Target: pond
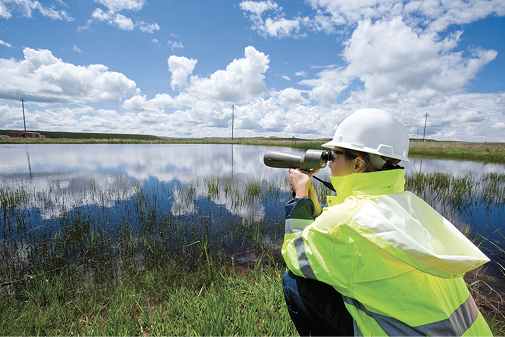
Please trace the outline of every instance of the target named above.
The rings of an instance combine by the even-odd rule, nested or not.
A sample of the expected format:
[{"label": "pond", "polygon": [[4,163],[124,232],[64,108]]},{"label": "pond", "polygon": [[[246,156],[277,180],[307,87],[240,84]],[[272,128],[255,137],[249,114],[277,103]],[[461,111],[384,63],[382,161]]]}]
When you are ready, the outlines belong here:
[{"label": "pond", "polygon": [[[263,153],[271,150],[302,154],[304,151],[287,148],[242,145],[152,144],[61,144],[36,145],[0,145],[0,188],[3,211],[0,215],[1,237],[5,254],[18,255],[12,265],[24,266],[41,254],[53,254],[41,251],[40,240],[50,238],[52,246],[44,249],[56,249],[60,235],[71,233],[82,237],[79,243],[72,241],[72,245],[91,245],[95,233],[101,233],[104,246],[121,247],[120,232],[127,230],[137,237],[135,244],[152,249],[153,242],[182,249],[206,242],[215,249],[221,249],[239,261],[249,261],[259,258],[252,247],[265,245],[277,250],[282,242],[284,205],[290,195],[287,170],[267,167],[263,164]],[[503,178],[498,185],[499,201],[492,199],[483,205],[472,199],[463,207],[457,205],[447,210],[447,206],[436,195],[430,203],[460,229],[480,234],[484,252],[497,263],[503,259],[495,247],[505,247],[502,228],[503,220]],[[415,158],[404,164],[407,175],[443,172],[456,177],[469,177],[476,179],[493,174],[503,177],[505,165],[458,161]],[[68,244],[65,249],[66,258],[75,258],[82,254]],[[139,267],[146,263],[146,253],[136,252],[133,257]],[[329,180],[329,168],[317,174],[319,178]],[[0,267],[2,274],[11,268],[4,262]],[[317,182],[321,197],[327,190]],[[422,196],[429,198],[436,190]]]}]

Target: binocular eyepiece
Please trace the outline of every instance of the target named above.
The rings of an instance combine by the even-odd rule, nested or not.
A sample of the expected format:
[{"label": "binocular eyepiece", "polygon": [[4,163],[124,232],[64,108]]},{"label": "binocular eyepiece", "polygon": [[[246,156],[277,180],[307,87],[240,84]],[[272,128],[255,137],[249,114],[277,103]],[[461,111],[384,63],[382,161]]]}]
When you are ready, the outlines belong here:
[{"label": "binocular eyepiece", "polygon": [[298,168],[301,170],[310,170],[323,168],[327,166],[327,162],[333,160],[333,155],[331,151],[317,150],[307,150],[305,154],[301,155],[274,151],[269,151],[264,154],[264,164],[267,166],[277,168]]}]

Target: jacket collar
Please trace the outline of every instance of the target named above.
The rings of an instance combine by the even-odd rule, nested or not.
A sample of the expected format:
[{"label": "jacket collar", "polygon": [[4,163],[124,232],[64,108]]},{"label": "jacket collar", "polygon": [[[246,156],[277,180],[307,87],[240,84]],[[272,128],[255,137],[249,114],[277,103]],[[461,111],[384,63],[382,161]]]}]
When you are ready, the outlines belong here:
[{"label": "jacket collar", "polygon": [[[341,177],[330,177],[331,182],[336,192],[336,197],[328,197],[328,205],[333,205],[341,203],[349,196],[379,195],[399,193],[403,192],[405,183],[404,172],[403,168],[390,170],[364,173],[356,173]],[[330,198],[332,199],[330,203]]]}]

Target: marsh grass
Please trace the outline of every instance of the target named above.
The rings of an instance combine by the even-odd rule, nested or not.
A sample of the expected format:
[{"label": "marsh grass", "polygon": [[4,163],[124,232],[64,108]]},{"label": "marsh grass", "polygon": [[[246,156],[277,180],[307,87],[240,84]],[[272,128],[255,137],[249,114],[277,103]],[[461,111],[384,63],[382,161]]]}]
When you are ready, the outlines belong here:
[{"label": "marsh grass", "polygon": [[433,206],[441,211],[446,217],[451,218],[460,213],[469,211],[472,207],[483,208],[488,212],[495,208],[501,209],[505,203],[505,175],[494,173],[486,173],[478,177],[472,175],[456,176],[447,173],[437,172],[427,174],[419,172],[406,175],[406,190],[410,190]]},{"label": "marsh grass", "polygon": [[[51,182],[47,191],[30,191],[23,186],[3,185],[0,189],[1,206],[0,255],[0,335],[291,335],[296,333],[285,306],[280,283],[285,267],[280,255],[284,226],[281,207],[291,197],[288,178],[278,178],[274,181],[256,180],[235,180],[204,176],[186,184],[178,183],[171,187],[163,183],[144,185],[118,180],[101,191],[92,180],[85,186],[62,186],[57,182]],[[427,174],[417,173],[406,177],[408,188],[448,215],[469,212],[475,207],[483,207],[490,211],[504,208],[505,175],[488,174],[478,178],[471,176],[458,177],[440,173]],[[486,289],[483,274],[479,274],[469,283],[472,291],[477,291],[482,308],[494,314],[494,331],[503,331],[502,308],[493,311],[501,301]],[[257,216],[256,210],[267,204],[280,206],[279,217]],[[321,183],[314,183],[323,204],[328,190]],[[227,205],[209,210],[204,209],[214,204]],[[227,208],[241,215],[236,217]]]}]

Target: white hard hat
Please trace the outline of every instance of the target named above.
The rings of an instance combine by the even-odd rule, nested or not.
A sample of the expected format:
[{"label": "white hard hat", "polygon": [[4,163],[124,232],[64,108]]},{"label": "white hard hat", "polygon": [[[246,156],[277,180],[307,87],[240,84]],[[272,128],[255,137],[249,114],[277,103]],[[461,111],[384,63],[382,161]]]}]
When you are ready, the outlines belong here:
[{"label": "white hard hat", "polygon": [[344,120],[337,128],[332,141],[321,145],[327,148],[340,147],[378,155],[405,161],[410,161],[407,157],[409,148],[409,137],[407,132],[403,125],[392,115],[384,110],[376,109],[361,109],[356,111]]}]

